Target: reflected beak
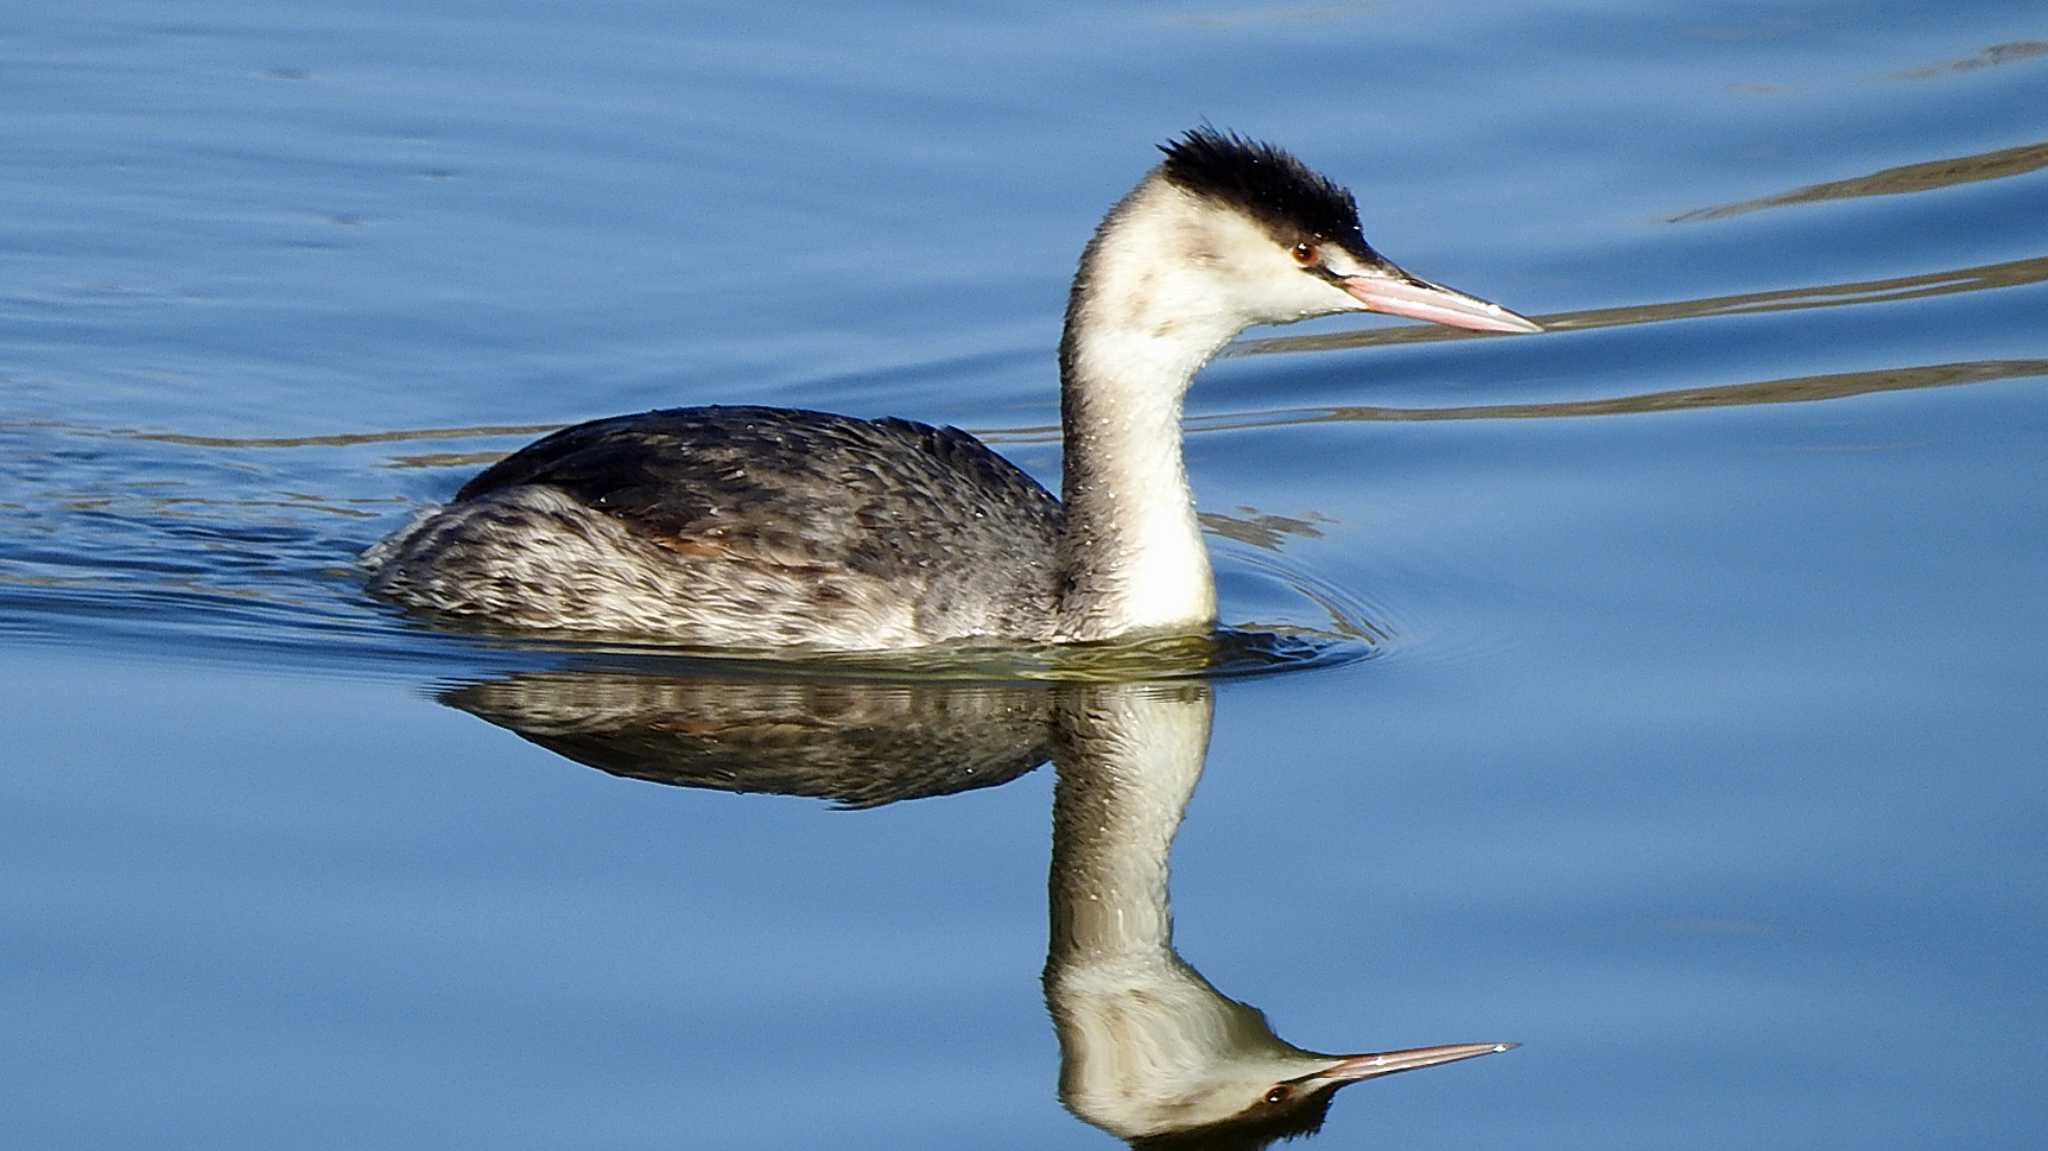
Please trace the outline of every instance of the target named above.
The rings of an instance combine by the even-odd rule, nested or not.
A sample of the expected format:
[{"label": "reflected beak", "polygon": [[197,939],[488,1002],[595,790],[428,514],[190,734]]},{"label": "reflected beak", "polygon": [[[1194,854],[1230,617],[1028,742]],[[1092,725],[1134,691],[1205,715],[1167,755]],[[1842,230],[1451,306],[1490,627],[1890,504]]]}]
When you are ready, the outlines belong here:
[{"label": "reflected beak", "polygon": [[1484,1043],[1433,1046],[1345,1057],[1312,1077],[1341,1084],[1454,1062],[1509,1050],[1520,1045],[1513,1043]]},{"label": "reflected beak", "polygon": [[1540,325],[1495,304],[1412,276],[1388,264],[1388,274],[1370,273],[1341,277],[1337,282],[1368,310],[1460,328],[1490,332],[1535,333],[1543,330]]}]

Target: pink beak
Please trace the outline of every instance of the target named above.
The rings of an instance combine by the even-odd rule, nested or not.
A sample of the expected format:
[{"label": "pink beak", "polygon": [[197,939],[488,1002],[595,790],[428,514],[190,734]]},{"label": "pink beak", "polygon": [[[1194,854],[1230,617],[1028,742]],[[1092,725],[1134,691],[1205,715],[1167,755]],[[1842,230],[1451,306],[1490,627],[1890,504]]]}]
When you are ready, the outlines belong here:
[{"label": "pink beak", "polygon": [[1541,326],[1496,304],[1411,276],[1390,266],[1390,274],[1364,274],[1344,277],[1340,284],[1368,310],[1478,331],[1517,333],[1542,332]]},{"label": "pink beak", "polygon": [[1453,1062],[1505,1051],[1519,1045],[1512,1043],[1449,1044],[1344,1057],[1314,1077],[1345,1083]]}]

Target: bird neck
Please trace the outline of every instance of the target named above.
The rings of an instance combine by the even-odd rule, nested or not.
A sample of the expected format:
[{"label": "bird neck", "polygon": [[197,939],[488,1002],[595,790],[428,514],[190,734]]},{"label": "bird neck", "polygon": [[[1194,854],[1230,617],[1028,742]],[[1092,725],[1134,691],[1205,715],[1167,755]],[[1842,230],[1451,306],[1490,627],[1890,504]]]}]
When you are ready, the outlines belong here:
[{"label": "bird neck", "polygon": [[1214,582],[1183,458],[1183,398],[1196,372],[1244,325],[1203,292],[1196,253],[1181,253],[1189,231],[1185,207],[1174,189],[1151,177],[1110,212],[1085,251],[1071,291],[1061,347],[1064,529],[1059,550],[1063,589],[1057,635],[1064,640],[1095,640],[1141,630],[1203,630],[1216,618]]}]

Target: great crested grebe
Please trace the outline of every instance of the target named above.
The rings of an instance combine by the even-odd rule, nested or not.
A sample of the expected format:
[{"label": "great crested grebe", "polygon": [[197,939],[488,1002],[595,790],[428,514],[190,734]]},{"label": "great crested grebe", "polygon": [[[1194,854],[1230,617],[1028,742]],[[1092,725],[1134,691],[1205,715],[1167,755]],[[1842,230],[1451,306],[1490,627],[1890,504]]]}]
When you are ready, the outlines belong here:
[{"label": "great crested grebe", "polygon": [[1064,448],[1062,499],[961,430],[788,409],[713,406],[652,411],[574,425],[529,445],[470,480],[449,505],[429,510],[364,554],[371,592],[408,606],[517,626],[652,636],[697,646],[893,650],[970,637],[1027,642],[1094,641],[1136,632],[1206,630],[1216,621],[1215,587],[1183,461],[1181,415],[1194,374],[1243,328],[1345,312],[1374,311],[1489,332],[1537,332],[1540,326],[1495,305],[1409,275],[1365,242],[1351,193],[1278,148],[1203,126],[1161,146],[1166,158],[1108,213],[1085,248],[1072,286],[1059,350]]}]

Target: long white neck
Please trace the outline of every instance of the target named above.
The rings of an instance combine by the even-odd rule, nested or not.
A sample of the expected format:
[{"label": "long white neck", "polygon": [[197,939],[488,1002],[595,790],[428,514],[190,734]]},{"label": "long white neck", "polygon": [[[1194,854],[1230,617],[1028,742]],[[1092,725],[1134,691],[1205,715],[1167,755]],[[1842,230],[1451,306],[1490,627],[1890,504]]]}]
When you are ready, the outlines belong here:
[{"label": "long white neck", "polygon": [[1197,370],[1244,326],[1244,319],[1206,291],[1207,277],[1182,271],[1200,266],[1201,252],[1188,250],[1199,226],[1184,195],[1155,176],[1145,180],[1109,214],[1086,250],[1070,298],[1061,350],[1065,528],[1059,556],[1065,581],[1057,633],[1062,640],[1095,640],[1139,630],[1202,630],[1214,622],[1216,611],[1214,583],[1183,459],[1181,421],[1184,396]]}]

